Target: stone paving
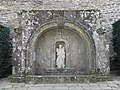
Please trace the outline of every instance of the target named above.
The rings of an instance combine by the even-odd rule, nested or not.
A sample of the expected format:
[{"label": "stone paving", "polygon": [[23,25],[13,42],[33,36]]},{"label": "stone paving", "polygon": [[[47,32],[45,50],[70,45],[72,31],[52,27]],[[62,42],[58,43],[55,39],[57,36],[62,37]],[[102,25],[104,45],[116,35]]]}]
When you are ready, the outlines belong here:
[{"label": "stone paving", "polygon": [[118,78],[116,78],[112,81],[103,82],[91,83],[71,83],[55,84],[33,84],[17,83],[10,83],[9,80],[4,79],[0,80],[0,90],[120,90],[120,77]]}]

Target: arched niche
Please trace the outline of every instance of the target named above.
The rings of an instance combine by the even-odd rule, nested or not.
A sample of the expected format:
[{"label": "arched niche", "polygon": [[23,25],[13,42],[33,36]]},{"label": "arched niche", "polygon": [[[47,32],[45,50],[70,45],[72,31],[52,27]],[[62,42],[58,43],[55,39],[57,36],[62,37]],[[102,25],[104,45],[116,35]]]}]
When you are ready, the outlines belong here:
[{"label": "arched niche", "polygon": [[[86,29],[79,25],[77,25],[69,21],[65,21],[64,26],[64,28],[58,28],[57,20],[53,20],[42,25],[32,34],[28,42],[28,46],[27,57],[26,66],[30,68],[33,75],[54,75],[58,74],[67,75],[73,75],[88,74],[92,71],[95,71],[96,65],[95,45],[93,40],[91,36],[87,31]],[[56,49],[58,43],[58,46],[60,42],[64,46],[65,50],[65,57],[64,61],[65,67],[60,69],[57,68],[56,61]]]}]

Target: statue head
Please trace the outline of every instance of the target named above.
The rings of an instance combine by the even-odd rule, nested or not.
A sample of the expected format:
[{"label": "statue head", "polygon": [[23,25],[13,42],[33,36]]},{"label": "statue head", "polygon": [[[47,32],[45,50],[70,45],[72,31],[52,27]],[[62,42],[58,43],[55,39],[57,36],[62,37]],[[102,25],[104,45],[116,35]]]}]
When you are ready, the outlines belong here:
[{"label": "statue head", "polygon": [[63,45],[59,45],[59,48],[62,48]]}]

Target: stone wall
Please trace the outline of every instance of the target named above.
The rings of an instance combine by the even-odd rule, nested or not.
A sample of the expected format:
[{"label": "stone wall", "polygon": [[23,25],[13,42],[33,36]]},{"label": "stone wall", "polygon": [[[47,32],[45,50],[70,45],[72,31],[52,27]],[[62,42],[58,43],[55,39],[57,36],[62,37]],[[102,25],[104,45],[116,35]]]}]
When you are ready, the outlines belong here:
[{"label": "stone wall", "polygon": [[[111,40],[112,36],[111,31],[112,33],[112,24],[120,18],[120,4],[119,6],[120,2],[117,0],[8,0],[3,0],[1,1],[0,2],[0,24],[9,27],[11,30],[11,36],[13,39],[13,66],[13,75],[18,76],[22,76],[25,71],[26,67],[25,66],[25,61],[26,59],[25,52],[27,49],[27,41],[32,32],[33,31],[40,25],[44,22],[41,21],[37,19],[36,13],[42,10],[48,10],[46,16],[41,19],[44,21],[48,21],[45,19],[49,18],[47,19],[51,18],[51,14],[52,14],[50,10],[66,10],[70,11],[67,16],[68,19],[75,18],[77,22],[76,16],[77,18],[76,10],[83,13],[84,14],[84,18],[87,14],[88,13],[94,13],[90,15],[94,17],[92,18],[96,20],[94,21],[96,22],[90,22],[93,21],[95,20],[90,20],[84,19],[82,23],[84,23],[83,26],[87,27],[88,30],[92,30],[93,39],[94,39],[96,47],[96,60],[99,60],[96,62],[97,68],[99,68],[103,74],[108,73],[109,73],[109,50],[112,48],[109,48],[111,44]],[[83,15],[79,13],[78,17]],[[26,69],[28,70],[31,68],[29,67]],[[74,11],[73,13],[70,12]],[[90,28],[91,26],[92,28],[92,29]],[[95,17],[94,16],[95,13]]]}]

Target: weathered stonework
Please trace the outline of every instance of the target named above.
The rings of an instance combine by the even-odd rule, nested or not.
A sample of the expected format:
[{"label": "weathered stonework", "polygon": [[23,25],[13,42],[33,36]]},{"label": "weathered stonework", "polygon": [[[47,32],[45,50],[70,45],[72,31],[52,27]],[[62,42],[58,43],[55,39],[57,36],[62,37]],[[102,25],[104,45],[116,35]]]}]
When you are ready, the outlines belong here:
[{"label": "weathered stonework", "polygon": [[[34,50],[31,48],[34,48],[34,44],[36,44],[35,40],[37,40],[38,36],[42,34],[42,32],[43,32],[52,27],[56,27],[59,29],[63,29],[67,27],[77,30],[78,27],[79,35],[80,37],[84,31],[83,37],[87,38],[87,40],[85,39],[88,44],[89,49],[88,50],[88,54],[91,57],[87,60],[85,61],[89,61],[88,68],[88,73],[85,74],[89,74],[94,73],[105,75],[108,75],[110,72],[109,60],[111,47],[111,43],[110,41],[112,37],[112,24],[120,18],[120,5],[119,7],[120,2],[116,0],[63,0],[12,0],[3,0],[1,1],[0,2],[0,23],[1,25],[9,27],[11,30],[11,36],[13,39],[13,76],[16,77],[26,77],[26,75],[35,75],[34,70],[35,72],[34,65],[35,67],[34,60]],[[83,31],[79,31],[81,28]]]}]

